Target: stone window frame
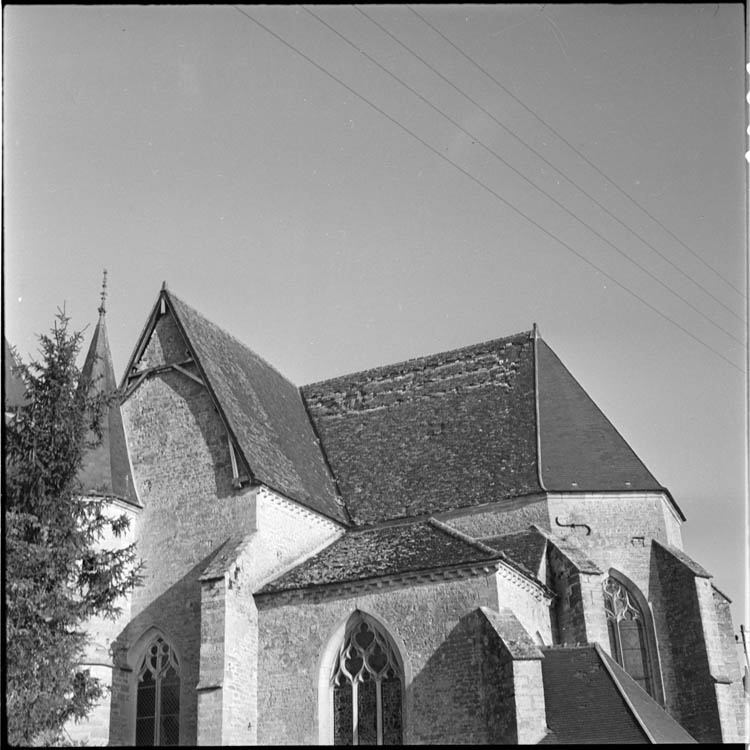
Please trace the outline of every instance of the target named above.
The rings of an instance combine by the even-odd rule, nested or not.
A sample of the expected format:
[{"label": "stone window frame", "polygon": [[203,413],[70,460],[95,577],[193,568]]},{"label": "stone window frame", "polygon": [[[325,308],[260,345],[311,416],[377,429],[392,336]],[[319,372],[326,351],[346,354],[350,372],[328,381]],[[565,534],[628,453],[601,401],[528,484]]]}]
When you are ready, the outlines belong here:
[{"label": "stone window frame", "polygon": [[185,695],[186,683],[182,676],[184,672],[184,662],[181,650],[176,644],[175,640],[161,628],[153,626],[145,629],[128,650],[126,660],[127,668],[129,672],[129,689],[130,705],[128,727],[128,733],[130,738],[129,745],[136,746],[136,732],[139,672],[148,651],[156,640],[160,639],[169,645],[180,668],[180,693],[179,740],[178,744],[182,744],[182,740],[184,729],[185,714],[182,708],[185,704]]},{"label": "stone window frame", "polygon": [[394,629],[380,617],[358,608],[349,612],[337,625],[322,652],[318,667],[318,727],[319,745],[334,745],[333,687],[331,683],[341,647],[349,632],[351,624],[361,619],[385,637],[398,665],[401,678],[401,707],[402,741],[406,745],[408,721],[407,700],[408,690],[412,679],[411,668],[408,660],[404,643],[396,634]]},{"label": "stone window frame", "polygon": [[[661,706],[665,705],[662,670],[651,605],[637,585],[627,576],[615,568],[610,568],[606,576],[602,581],[603,596],[606,581],[611,578],[624,587],[636,605],[642,616],[645,639],[645,649],[646,657],[650,670],[652,689],[651,697],[658,702]],[[607,630],[609,633],[609,616],[604,609],[607,622]],[[611,657],[619,664],[616,653],[610,653]],[[612,649],[607,642],[608,651]]]}]

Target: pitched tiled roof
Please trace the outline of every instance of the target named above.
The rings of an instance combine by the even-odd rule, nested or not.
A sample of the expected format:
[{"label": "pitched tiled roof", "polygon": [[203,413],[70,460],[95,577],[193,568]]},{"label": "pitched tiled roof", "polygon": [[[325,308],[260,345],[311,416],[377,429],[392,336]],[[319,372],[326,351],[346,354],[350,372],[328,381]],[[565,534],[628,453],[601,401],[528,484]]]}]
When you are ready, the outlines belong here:
[{"label": "pitched tiled roof", "polygon": [[605,491],[660,490],[664,489],[648,470],[635,453],[545,342],[537,338],[537,357],[541,474],[542,483],[546,489],[562,491]]},{"label": "pitched tiled roof", "polygon": [[348,375],[298,388],[247,347],[202,316],[169,291],[162,290],[161,298],[172,310],[254,478],[285,495],[343,523],[366,526],[392,520],[429,516],[441,512],[540,493],[545,490],[589,492],[658,491],[664,490],[547,345],[533,331]]},{"label": "pitched tiled roof", "polygon": [[[128,451],[119,403],[113,403],[101,422],[102,438],[98,445],[84,454],[78,477],[84,492],[117,497],[135,505],[139,504],[131,473]],[[90,393],[115,393],[117,387],[108,339],[104,313],[102,309],[81,372],[81,384],[91,388]]]},{"label": "pitched tiled roof", "polygon": [[463,565],[479,564],[501,558],[496,551],[469,539],[431,518],[427,521],[381,527],[373,529],[349,531],[320,552],[261,588],[258,594],[264,594],[330,584],[335,584]]},{"label": "pitched tiled roof", "polygon": [[546,550],[546,538],[536,528],[503,535],[483,538],[479,540],[488,546],[503,552],[513,561],[520,564],[535,576],[539,573],[540,566]]},{"label": "pitched tiled roof", "polygon": [[612,744],[650,743],[655,742],[690,743],[695,741],[671,716],[595,645],[543,648],[542,672],[548,725],[552,733],[540,744]]},{"label": "pitched tiled roof", "polygon": [[255,478],[296,501],[339,521],[345,521],[346,517],[298,389],[271,366],[239,341],[205,318],[169,291],[163,290],[164,295],[186,337],[248,464]]},{"label": "pitched tiled roof", "polygon": [[693,743],[697,741],[631,678],[629,674],[602,649],[596,647],[601,659],[610,672],[613,679],[619,687],[621,693],[628,701],[631,709],[650,736],[653,743],[657,744],[668,743]]},{"label": "pitched tiled roof", "polygon": [[354,524],[366,525],[389,519],[423,515],[550,490],[559,491],[660,491],[664,490],[544,341],[530,332],[349,375],[302,387],[302,392]]},{"label": "pitched tiled roof", "polygon": [[431,514],[463,506],[469,506],[540,491],[536,469],[536,452],[533,345],[529,332],[502,339],[350,375],[302,387],[302,392],[353,522],[366,525],[387,519]]}]

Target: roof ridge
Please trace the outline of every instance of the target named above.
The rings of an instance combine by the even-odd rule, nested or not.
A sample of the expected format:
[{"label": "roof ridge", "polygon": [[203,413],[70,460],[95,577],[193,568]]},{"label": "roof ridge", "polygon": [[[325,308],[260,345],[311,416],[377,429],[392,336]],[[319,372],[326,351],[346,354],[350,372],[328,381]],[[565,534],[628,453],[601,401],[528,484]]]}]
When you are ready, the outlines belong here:
[{"label": "roof ridge", "polygon": [[514,334],[448,350],[438,351],[404,360],[346,373],[300,386],[301,389],[307,389],[336,381],[342,379],[348,379],[361,376],[391,368],[400,368],[424,360],[443,355],[454,355],[475,348],[487,347],[498,343],[532,336],[533,331],[524,331]]}]

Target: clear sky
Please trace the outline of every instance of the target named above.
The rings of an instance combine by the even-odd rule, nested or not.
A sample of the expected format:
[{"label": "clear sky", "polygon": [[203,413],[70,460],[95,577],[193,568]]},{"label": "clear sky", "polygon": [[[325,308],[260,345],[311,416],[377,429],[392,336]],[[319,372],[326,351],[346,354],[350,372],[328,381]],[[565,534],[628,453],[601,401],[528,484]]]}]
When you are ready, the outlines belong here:
[{"label": "clear sky", "polygon": [[744,15],[740,5],[440,5],[400,6],[309,6],[330,29],[301,6],[230,6],[4,6],[4,320],[6,336],[26,360],[63,302],[77,329],[95,323],[103,268],[109,270],[108,325],[115,368],[120,377],[163,281],[180,297],[258,352],[298,384],[529,330],[533,324],[678,502],[688,519],[683,528],[686,551],[715,575],[715,584],[734,600],[735,627],[748,620],[743,612],[745,545],[746,244]]}]

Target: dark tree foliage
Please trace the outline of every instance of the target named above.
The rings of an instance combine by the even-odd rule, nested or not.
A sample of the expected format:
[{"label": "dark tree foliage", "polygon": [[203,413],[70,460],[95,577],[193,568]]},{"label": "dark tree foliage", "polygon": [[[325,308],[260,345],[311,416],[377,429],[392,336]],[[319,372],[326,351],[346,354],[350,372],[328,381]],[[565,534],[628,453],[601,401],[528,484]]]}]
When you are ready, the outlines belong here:
[{"label": "dark tree foliage", "polygon": [[6,423],[5,461],[6,493],[5,497],[6,695],[7,739],[13,744],[48,744],[60,740],[64,722],[86,716],[105,689],[86,669],[79,668],[87,643],[86,620],[93,616],[115,619],[120,613],[117,600],[138,582],[140,565],[136,563],[134,544],[121,549],[104,549],[105,532],[121,536],[129,526],[129,518],[108,513],[105,498],[83,498],[77,476],[85,451],[101,439],[100,423],[117,394],[95,394],[96,389],[81,381],[76,359],[82,345],[82,333],[68,333],[69,318],[61,310],[49,335],[40,335],[40,360],[27,365],[17,364],[26,385],[27,402]]}]

